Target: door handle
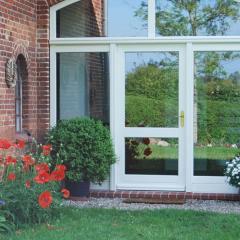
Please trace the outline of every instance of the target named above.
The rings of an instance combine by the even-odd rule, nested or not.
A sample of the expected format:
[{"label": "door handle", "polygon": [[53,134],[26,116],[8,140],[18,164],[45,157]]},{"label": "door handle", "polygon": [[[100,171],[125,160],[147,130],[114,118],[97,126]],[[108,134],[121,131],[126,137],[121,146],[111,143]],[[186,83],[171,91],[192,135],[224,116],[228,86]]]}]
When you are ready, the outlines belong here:
[{"label": "door handle", "polygon": [[184,111],[181,111],[179,118],[180,116],[180,125],[183,129],[185,122],[185,115]]}]

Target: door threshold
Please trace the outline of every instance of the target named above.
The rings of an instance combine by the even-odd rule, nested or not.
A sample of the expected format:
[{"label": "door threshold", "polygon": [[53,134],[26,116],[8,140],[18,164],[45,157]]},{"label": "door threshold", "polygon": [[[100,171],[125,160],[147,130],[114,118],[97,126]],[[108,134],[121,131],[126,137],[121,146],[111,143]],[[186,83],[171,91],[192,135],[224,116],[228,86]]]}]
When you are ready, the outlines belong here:
[{"label": "door threshold", "polygon": [[90,194],[90,197],[97,198],[116,198],[129,199],[133,198],[150,199],[156,199],[163,200],[167,199],[172,200],[180,199],[189,200],[212,200],[231,201],[240,201],[240,194],[235,194],[213,193],[194,193],[190,192],[172,191],[126,191],[128,190],[122,191],[107,191],[97,190],[99,191],[92,190]]}]

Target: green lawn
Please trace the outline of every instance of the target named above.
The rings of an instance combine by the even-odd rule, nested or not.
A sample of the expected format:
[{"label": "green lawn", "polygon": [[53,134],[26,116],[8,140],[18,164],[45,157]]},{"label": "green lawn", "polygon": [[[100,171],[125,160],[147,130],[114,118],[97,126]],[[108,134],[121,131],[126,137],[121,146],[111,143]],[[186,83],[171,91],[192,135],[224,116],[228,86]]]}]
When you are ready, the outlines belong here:
[{"label": "green lawn", "polygon": [[[240,153],[240,150],[237,148],[230,148],[218,146],[213,146],[215,147],[195,147],[194,150],[195,154],[194,155],[196,159],[202,159],[221,160],[229,160],[233,159],[233,157]],[[151,144],[150,146],[152,150],[152,154],[146,159],[178,159],[178,148],[173,146],[165,147],[161,147],[157,145]],[[144,149],[147,147],[142,144],[138,147]],[[142,153],[142,157],[144,156]]]},{"label": "green lawn", "polygon": [[124,211],[100,209],[80,209],[62,208],[62,217],[57,222],[53,223],[49,226],[45,225],[38,226],[19,231],[16,236],[2,238],[9,240],[109,240],[131,240],[142,239],[147,240],[149,239],[164,240],[235,240],[239,239],[240,233],[239,223],[240,219],[240,215],[225,215],[221,214],[196,212],[192,211],[169,210],[139,211]]}]

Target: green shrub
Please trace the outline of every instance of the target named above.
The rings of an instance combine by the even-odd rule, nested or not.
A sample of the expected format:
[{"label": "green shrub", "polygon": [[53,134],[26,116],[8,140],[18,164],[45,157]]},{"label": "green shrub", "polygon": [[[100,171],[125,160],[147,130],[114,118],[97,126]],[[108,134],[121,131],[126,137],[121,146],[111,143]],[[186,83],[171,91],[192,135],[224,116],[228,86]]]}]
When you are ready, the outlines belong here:
[{"label": "green shrub", "polygon": [[115,156],[109,130],[99,121],[87,118],[76,118],[69,120],[65,120],[59,121],[55,127],[50,130],[48,140],[52,145],[55,150],[53,158],[57,159],[55,163],[63,163],[67,168],[66,179],[73,181],[90,181],[96,183],[102,183],[107,177],[110,170],[110,165],[115,162]]},{"label": "green shrub", "polygon": [[142,123],[146,126],[153,127],[175,127],[178,122],[178,107],[174,99],[168,99],[165,101],[160,100],[146,97],[140,95],[136,96],[132,95],[126,95],[126,118],[129,127],[135,127]]},{"label": "green shrub", "polygon": [[[151,64],[147,65],[142,64],[133,71],[127,74],[126,79],[126,121],[129,127],[141,125],[153,127],[173,127],[177,126],[178,116],[178,72],[176,68],[172,67],[160,67]],[[219,145],[239,143],[239,126],[240,113],[239,109],[240,99],[240,86],[235,83],[232,79],[220,79],[212,78],[207,81],[203,81],[202,75],[196,79],[196,95],[198,111],[197,130],[198,144],[206,144],[210,143]]]}]

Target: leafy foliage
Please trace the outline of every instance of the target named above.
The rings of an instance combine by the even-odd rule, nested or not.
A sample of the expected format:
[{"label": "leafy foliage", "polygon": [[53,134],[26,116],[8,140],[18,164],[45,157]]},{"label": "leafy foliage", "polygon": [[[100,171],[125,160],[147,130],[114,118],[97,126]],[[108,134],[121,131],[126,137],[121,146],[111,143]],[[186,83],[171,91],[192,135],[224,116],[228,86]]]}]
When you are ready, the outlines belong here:
[{"label": "leafy foliage", "polygon": [[[127,75],[126,96],[126,117],[128,126],[137,126],[142,123],[148,126],[154,127],[167,126],[176,126],[178,118],[177,116],[178,110],[177,100],[178,94],[178,75],[176,69],[170,67],[166,69],[151,65],[141,65]],[[238,143],[239,139],[239,134],[236,130],[240,114],[239,110],[240,96],[240,87],[231,76],[226,76],[222,79],[217,77],[214,73],[210,74],[205,79],[204,74],[196,78],[196,94],[198,113],[198,143],[203,144],[213,143],[216,144],[222,144],[226,143],[231,144]]]},{"label": "leafy foliage", "polygon": [[[233,0],[216,0],[212,1],[190,0],[171,0],[167,1],[157,1],[156,24],[156,28],[159,35],[164,36],[188,36],[205,35],[203,34],[212,35],[224,35],[229,28],[232,23],[239,21],[240,18],[239,3]],[[136,11],[135,15],[141,18],[146,21],[147,17],[147,5],[143,2],[140,8]]]},{"label": "leafy foliage", "polygon": [[[34,140],[32,144],[32,148],[26,147],[26,144],[24,140],[19,140],[18,143],[12,143],[4,139],[0,139],[0,151],[1,155],[0,162],[0,198],[1,202],[0,211],[0,229],[10,230],[9,226],[13,224],[18,227],[24,224],[28,224],[42,223],[57,217],[59,216],[59,211],[55,211],[60,205],[60,181],[64,179],[65,170],[55,170],[51,172],[46,161],[50,160],[51,145],[37,145]],[[49,196],[44,199],[39,199],[43,192],[48,192]],[[56,167],[59,168],[64,168],[63,164]],[[7,222],[10,225],[6,225]]]},{"label": "leafy foliage", "polygon": [[[209,36],[226,35],[232,24],[240,21],[240,4],[234,0],[214,0],[210,1],[194,0],[174,0],[162,1],[160,0],[156,2],[156,30],[159,35],[164,36],[194,36],[205,35]],[[197,71],[196,75],[201,76],[203,72],[206,79],[213,76],[213,75],[218,77],[227,76],[222,65],[222,61],[234,59],[240,55],[229,51],[221,54],[214,52],[209,52],[203,55],[196,53],[195,58],[196,61],[201,62],[201,66]],[[148,7],[143,1],[141,7],[135,11],[135,16],[147,21]]]},{"label": "leafy foliage", "polygon": [[127,81],[126,90],[127,94],[126,99],[126,118],[129,123],[129,126],[137,126],[141,123],[147,126],[155,127],[166,126],[176,126],[177,122],[178,100],[178,70],[173,67],[159,67],[155,65],[152,64],[148,65],[142,65],[138,67],[132,72],[127,75]]},{"label": "leafy foliage", "polygon": [[48,137],[48,141],[52,144],[55,150],[54,157],[56,160],[55,164],[58,162],[64,163],[67,168],[67,172],[66,176],[68,180],[75,181],[89,181],[97,183],[100,183],[104,181],[109,173],[111,164],[115,163],[115,156],[109,130],[99,121],[87,118],[75,118],[70,120],[65,120],[59,121],[57,125],[53,128],[51,130]]},{"label": "leafy foliage", "polygon": [[9,211],[1,209],[1,206],[0,209],[0,236],[1,238],[1,234],[6,234],[13,233],[14,228],[15,228],[13,223],[12,223],[14,219],[14,217]]},{"label": "leafy foliage", "polygon": [[225,175],[227,176],[227,182],[231,185],[239,188],[240,186],[240,157],[238,156],[237,155],[234,159],[226,163]]},{"label": "leafy foliage", "polygon": [[[59,184],[55,183],[54,184],[50,183],[44,184],[36,184],[32,183],[31,188],[27,189],[25,185],[26,180],[33,178],[36,174],[28,174],[14,182],[8,181],[4,183],[0,183],[1,192],[0,197],[2,199],[7,203],[2,207],[11,213],[15,217],[11,220],[14,220],[14,224],[18,227],[24,224],[28,224],[31,225],[37,223],[42,223],[50,220],[59,217],[59,211],[55,211],[59,207],[60,201],[60,189]],[[46,189],[50,190],[54,195],[54,200],[50,208],[44,209],[40,207],[38,201],[38,197],[42,192],[46,190]]]}]

